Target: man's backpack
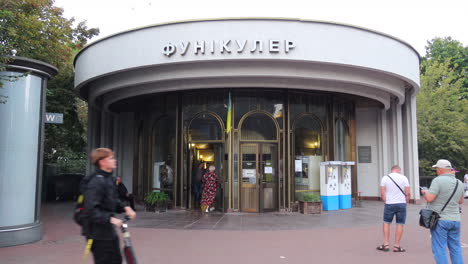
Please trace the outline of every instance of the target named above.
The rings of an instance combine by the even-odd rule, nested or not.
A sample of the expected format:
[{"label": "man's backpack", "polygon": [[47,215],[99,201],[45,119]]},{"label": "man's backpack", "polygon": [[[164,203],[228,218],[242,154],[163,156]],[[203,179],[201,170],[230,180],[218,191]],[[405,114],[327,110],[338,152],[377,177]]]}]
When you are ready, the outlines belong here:
[{"label": "man's backpack", "polygon": [[83,226],[85,217],[83,212],[84,208],[84,198],[85,200],[84,194],[86,190],[88,182],[94,177],[90,176],[92,177],[86,177],[82,180],[80,184],[79,193],[75,206],[74,214],[73,215],[73,219],[78,225]]},{"label": "man's backpack", "polygon": [[82,194],[80,194],[77,199],[75,206],[74,214],[73,215],[73,219],[78,225],[83,226],[84,219],[84,215],[83,211],[84,207],[84,195]]}]

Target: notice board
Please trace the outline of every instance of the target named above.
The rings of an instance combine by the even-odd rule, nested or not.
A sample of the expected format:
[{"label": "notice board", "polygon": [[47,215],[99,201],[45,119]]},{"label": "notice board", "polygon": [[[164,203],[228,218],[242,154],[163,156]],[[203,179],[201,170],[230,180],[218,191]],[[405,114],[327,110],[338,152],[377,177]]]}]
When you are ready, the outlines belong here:
[{"label": "notice board", "polygon": [[371,146],[358,146],[358,162],[361,163],[372,163],[372,159]]}]

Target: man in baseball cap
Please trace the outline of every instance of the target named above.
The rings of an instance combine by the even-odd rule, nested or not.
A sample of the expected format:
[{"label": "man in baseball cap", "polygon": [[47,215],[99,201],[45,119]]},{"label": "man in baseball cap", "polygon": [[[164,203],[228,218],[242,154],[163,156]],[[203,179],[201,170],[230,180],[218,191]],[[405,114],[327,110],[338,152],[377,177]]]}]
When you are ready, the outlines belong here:
[{"label": "man in baseball cap", "polygon": [[446,169],[452,170],[453,169],[451,164],[450,161],[443,159],[439,159],[436,164],[431,167],[435,168]]},{"label": "man in baseball cap", "polygon": [[436,263],[447,263],[447,247],[449,250],[452,263],[463,263],[463,258],[460,240],[461,217],[460,216],[459,205],[464,202],[464,190],[463,185],[455,176],[452,165],[448,160],[441,159],[431,167],[435,168],[438,176],[432,180],[429,190],[422,190],[423,197],[428,203],[428,208],[439,213],[440,217],[436,227],[431,230],[431,242],[433,255]]}]

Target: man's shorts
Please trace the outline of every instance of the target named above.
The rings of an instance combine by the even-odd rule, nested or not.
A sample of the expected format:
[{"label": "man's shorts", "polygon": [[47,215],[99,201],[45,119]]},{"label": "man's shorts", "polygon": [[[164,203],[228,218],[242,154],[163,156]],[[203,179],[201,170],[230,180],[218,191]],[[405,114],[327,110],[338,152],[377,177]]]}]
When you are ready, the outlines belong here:
[{"label": "man's shorts", "polygon": [[405,224],[406,218],[406,203],[401,203],[397,204],[385,204],[384,213],[383,219],[385,223],[392,223],[393,219],[394,215],[395,216],[397,225],[398,224]]}]

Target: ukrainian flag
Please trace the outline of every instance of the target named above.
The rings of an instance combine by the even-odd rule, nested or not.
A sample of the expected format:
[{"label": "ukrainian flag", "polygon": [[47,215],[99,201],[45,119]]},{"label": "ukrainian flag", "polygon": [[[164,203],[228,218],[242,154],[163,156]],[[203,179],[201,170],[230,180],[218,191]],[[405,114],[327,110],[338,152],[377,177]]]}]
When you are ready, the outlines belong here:
[{"label": "ukrainian flag", "polygon": [[227,118],[226,129],[226,133],[229,133],[231,129],[231,125],[232,121],[231,122],[232,116],[232,104],[231,95],[231,91],[229,91],[228,105],[227,110]]}]

